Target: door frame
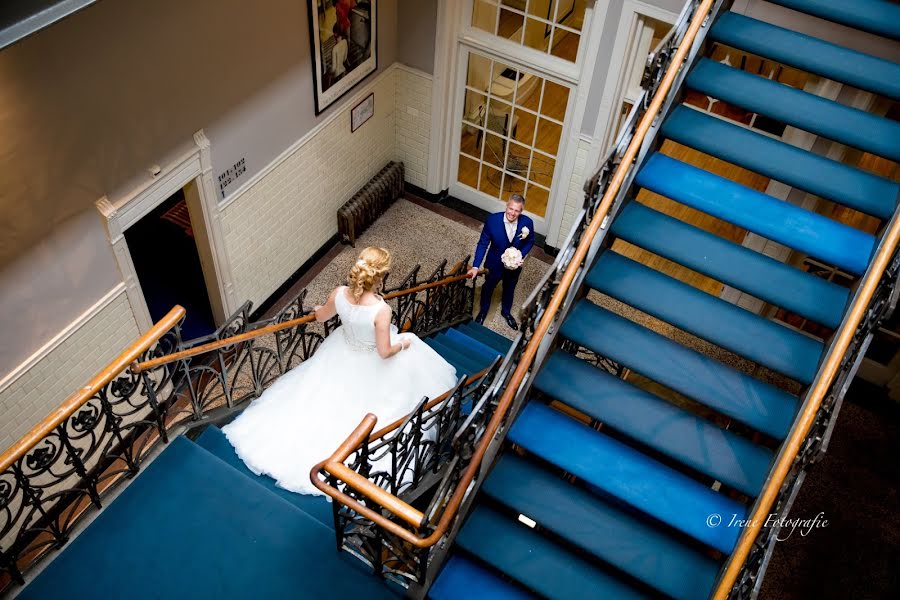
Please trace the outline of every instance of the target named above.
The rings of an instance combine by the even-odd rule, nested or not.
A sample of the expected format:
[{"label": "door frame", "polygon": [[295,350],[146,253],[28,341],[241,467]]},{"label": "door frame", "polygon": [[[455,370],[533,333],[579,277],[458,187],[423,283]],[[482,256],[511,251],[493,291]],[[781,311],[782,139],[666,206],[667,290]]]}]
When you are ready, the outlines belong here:
[{"label": "door frame", "polygon": [[128,299],[137,324],[142,334],[150,329],[153,323],[124,234],[127,229],[132,226],[179,190],[184,189],[203,271],[207,292],[217,327],[235,310],[236,304],[231,266],[227,254],[220,212],[213,182],[210,143],[202,129],[194,134],[192,148],[162,167],[151,167],[150,176],[142,175],[143,181],[132,190],[112,198],[105,196],[96,201],[95,205],[101,217],[120,272],[123,278]]}]

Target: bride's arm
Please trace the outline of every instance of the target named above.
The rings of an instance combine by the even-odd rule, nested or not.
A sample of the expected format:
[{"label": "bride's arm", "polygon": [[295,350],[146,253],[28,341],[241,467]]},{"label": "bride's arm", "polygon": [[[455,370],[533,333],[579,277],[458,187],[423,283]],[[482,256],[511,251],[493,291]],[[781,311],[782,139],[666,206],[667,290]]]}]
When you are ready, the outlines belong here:
[{"label": "bride's arm", "polygon": [[391,344],[390,339],[391,311],[389,307],[385,304],[378,312],[375,318],[375,333],[376,349],[379,355],[385,359],[390,357],[408,347],[411,342],[405,339],[395,344]]},{"label": "bride's arm", "polygon": [[323,322],[333,318],[336,314],[335,299],[340,287],[338,287],[332,291],[325,305],[318,305],[314,307],[315,318],[319,322]]}]

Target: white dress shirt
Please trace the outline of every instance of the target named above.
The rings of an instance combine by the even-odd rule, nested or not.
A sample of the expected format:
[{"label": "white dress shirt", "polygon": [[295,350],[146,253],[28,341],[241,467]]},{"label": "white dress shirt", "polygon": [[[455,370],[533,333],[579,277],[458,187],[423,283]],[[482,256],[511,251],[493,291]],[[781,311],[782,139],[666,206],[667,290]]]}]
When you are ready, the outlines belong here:
[{"label": "white dress shirt", "polygon": [[508,239],[511,243],[513,241],[516,233],[517,227],[517,220],[511,222],[507,220],[504,215],[504,223]]}]

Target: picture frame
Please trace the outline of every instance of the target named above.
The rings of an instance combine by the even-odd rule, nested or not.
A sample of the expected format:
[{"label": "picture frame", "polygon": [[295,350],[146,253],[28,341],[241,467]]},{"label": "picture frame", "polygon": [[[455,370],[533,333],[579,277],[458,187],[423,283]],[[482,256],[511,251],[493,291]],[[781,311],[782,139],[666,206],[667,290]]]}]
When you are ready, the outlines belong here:
[{"label": "picture frame", "polygon": [[307,0],[308,6],[311,54],[313,67],[313,89],[316,115],[320,114],[359,83],[377,70],[377,0]]},{"label": "picture frame", "polygon": [[365,98],[355,105],[351,110],[351,133],[354,132],[374,115],[374,92],[368,94]]}]

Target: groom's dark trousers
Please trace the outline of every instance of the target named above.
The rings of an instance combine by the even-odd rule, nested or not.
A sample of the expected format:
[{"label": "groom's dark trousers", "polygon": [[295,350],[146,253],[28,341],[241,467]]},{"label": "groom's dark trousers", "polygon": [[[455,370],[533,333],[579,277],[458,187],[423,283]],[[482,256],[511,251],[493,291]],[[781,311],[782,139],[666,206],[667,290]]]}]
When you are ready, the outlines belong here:
[{"label": "groom's dark trousers", "polygon": [[[485,316],[490,306],[491,297],[498,283],[502,283],[501,315],[510,316],[515,288],[522,269],[509,270],[503,267],[501,255],[511,246],[519,249],[523,257],[527,256],[534,244],[534,224],[531,218],[525,215],[519,215],[516,231],[512,241],[509,240],[504,224],[505,218],[504,212],[490,214],[485,221],[476,249],[473,266],[480,267],[483,261],[489,272],[482,287],[480,305],[480,314]],[[526,226],[528,230],[526,234],[521,234]]]}]

